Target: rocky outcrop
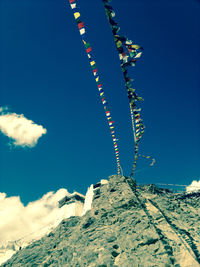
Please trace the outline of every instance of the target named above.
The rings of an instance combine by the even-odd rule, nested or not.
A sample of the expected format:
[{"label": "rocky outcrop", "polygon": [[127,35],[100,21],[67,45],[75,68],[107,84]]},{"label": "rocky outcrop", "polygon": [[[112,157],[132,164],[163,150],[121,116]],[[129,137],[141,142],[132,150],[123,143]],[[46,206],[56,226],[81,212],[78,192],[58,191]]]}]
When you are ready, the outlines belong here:
[{"label": "rocky outcrop", "polygon": [[48,235],[16,253],[9,261],[1,266],[72,266],[103,267],[118,266],[122,267],[153,266],[165,267],[170,266],[192,267],[200,266],[200,226],[199,222],[200,216],[200,198],[197,194],[193,197],[187,196],[183,194],[175,194],[169,191],[163,190],[151,185],[144,187],[136,187],[136,183],[133,179],[120,176],[110,176],[108,183],[95,187],[93,197],[92,208],[82,217],[72,217],[62,221],[60,225]]}]

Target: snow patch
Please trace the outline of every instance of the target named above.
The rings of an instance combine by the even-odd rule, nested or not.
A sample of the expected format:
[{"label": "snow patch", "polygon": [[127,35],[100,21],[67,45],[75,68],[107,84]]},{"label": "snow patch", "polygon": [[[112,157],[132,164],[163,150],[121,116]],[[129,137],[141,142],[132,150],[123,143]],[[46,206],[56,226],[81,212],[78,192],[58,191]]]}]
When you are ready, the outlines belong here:
[{"label": "snow patch", "polygon": [[86,194],[84,206],[83,211],[83,215],[89,210],[91,209],[93,198],[94,193],[93,190],[93,183],[88,189]]}]

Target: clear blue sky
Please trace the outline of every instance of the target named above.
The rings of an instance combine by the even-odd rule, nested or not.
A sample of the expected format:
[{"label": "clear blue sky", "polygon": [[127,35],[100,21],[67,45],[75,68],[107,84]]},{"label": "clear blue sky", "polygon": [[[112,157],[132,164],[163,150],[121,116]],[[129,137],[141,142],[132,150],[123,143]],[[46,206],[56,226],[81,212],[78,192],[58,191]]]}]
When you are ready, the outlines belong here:
[{"label": "clear blue sky", "polygon": [[[9,149],[8,138],[0,134],[0,192],[6,192],[8,196],[19,195],[24,203],[37,199],[47,192],[64,187],[71,191],[76,190],[84,193],[89,185],[116,172],[116,165],[112,141],[103,108],[81,39],[68,1],[48,0],[0,0],[0,106],[10,106],[10,111],[21,114],[46,128],[48,133],[42,137],[35,148],[21,148]],[[148,167],[148,160],[139,160],[135,177],[141,183],[173,182],[181,184],[188,184],[195,179],[200,179],[200,140],[200,110],[199,106],[200,96],[199,90],[200,44],[199,27],[200,0],[153,0],[113,0],[112,5],[116,12],[116,18],[121,29],[120,33],[145,48],[143,55],[132,72],[138,94],[144,98],[142,113],[146,130],[140,145],[140,153],[154,156],[157,160],[155,167]],[[77,0],[90,42],[92,46],[98,69],[116,126],[116,132],[119,142],[121,164],[125,175],[129,175],[132,167],[134,146],[132,134],[128,102],[117,52],[101,0]]]}]

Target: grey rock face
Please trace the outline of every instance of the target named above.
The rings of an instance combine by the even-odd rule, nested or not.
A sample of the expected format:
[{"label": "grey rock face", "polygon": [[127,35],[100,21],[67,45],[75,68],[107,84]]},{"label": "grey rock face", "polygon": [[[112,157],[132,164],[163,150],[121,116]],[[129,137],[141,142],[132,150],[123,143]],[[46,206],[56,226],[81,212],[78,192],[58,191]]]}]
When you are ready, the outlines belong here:
[{"label": "grey rock face", "polygon": [[174,266],[193,267],[200,266],[200,201],[200,196],[198,195],[191,197],[159,189],[154,186],[136,188],[136,182],[132,179],[119,176],[110,176],[108,184],[103,185],[94,191],[94,196],[91,210],[86,213],[83,217],[72,217],[63,221],[56,229],[47,236],[16,253],[4,266],[70,266],[105,267],[117,266],[120,267],[145,267],[156,266],[161,267]]}]

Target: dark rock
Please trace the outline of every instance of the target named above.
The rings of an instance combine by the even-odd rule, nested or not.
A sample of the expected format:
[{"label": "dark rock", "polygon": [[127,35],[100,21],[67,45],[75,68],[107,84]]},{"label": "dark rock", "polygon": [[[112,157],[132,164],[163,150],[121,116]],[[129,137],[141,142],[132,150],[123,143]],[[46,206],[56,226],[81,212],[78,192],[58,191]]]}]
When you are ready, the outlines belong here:
[{"label": "dark rock", "polygon": [[113,257],[117,257],[119,254],[119,253],[115,251],[111,251],[113,252],[111,253]]},{"label": "dark rock", "polygon": [[118,249],[120,247],[117,245],[113,245],[114,250],[115,249]]}]

